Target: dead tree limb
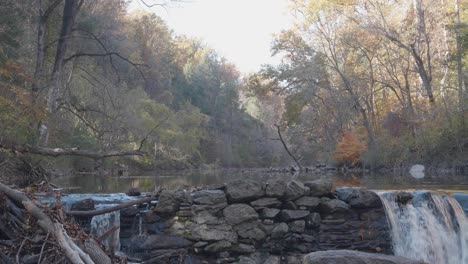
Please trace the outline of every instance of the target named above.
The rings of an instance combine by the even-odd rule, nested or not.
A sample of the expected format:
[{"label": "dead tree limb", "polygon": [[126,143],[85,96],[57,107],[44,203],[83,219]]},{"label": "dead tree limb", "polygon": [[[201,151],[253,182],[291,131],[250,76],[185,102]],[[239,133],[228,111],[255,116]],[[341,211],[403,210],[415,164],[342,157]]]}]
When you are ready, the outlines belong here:
[{"label": "dead tree limb", "polygon": [[148,197],[144,198],[128,202],[115,206],[107,208],[97,210],[89,211],[66,211],[65,213],[69,215],[78,216],[94,216],[108,213],[126,208],[127,208],[134,205],[146,203],[151,201],[156,200],[156,197]]},{"label": "dead tree limb", "polygon": [[276,124],[273,125],[277,128],[277,134],[278,132],[279,139],[281,142],[285,150],[288,154],[294,161],[298,167],[300,173],[301,171],[302,173],[302,166],[301,166],[299,161],[292,153],[287,146],[287,145],[282,136],[280,126]]},{"label": "dead tree limb", "polygon": [[22,204],[27,211],[36,219],[39,226],[45,231],[51,234],[57,241],[60,247],[67,258],[71,263],[76,264],[91,264],[95,263],[89,258],[89,256],[80,249],[78,247],[68,236],[60,223],[54,223],[49,216],[48,216],[32,201],[23,193],[19,191],[12,189],[4,184],[0,183],[0,192],[4,193],[11,199],[17,203]]},{"label": "dead tree limb", "polygon": [[95,152],[86,150],[81,150],[78,148],[49,148],[36,146],[22,145],[16,145],[0,144],[0,148],[6,149],[10,149],[16,152],[36,154],[44,156],[50,156],[54,157],[63,156],[77,156],[86,157],[94,159],[101,159],[110,157],[125,156],[142,156],[146,154],[146,153],[140,150],[120,151],[99,152]]}]

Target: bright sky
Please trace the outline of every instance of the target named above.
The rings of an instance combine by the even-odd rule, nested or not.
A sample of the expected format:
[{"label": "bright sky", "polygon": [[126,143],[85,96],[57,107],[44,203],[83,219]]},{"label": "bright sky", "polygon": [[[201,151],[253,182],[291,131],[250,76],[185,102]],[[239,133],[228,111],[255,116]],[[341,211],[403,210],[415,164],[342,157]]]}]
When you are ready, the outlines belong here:
[{"label": "bright sky", "polygon": [[[164,19],[175,33],[200,38],[220,54],[236,65],[243,74],[259,70],[262,64],[277,63],[279,59],[271,58],[270,51],[274,33],[278,33],[283,29],[288,29],[292,24],[292,17],[288,11],[288,0],[188,0],[168,9],[153,7],[151,10]],[[143,4],[138,1],[132,1],[131,9],[145,8]]]}]

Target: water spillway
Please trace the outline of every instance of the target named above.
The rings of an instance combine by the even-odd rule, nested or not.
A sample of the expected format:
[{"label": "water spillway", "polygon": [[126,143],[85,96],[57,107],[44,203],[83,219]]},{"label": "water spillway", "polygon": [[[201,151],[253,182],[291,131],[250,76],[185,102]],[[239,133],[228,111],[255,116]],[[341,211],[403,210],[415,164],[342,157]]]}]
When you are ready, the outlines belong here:
[{"label": "water spillway", "polygon": [[379,195],[384,205],[389,223],[391,227],[391,232],[394,254],[416,260],[422,260],[431,264],[464,264],[468,263],[468,222],[463,209],[455,199],[449,195],[436,193],[425,191],[417,191],[412,193],[392,192],[381,192]]}]

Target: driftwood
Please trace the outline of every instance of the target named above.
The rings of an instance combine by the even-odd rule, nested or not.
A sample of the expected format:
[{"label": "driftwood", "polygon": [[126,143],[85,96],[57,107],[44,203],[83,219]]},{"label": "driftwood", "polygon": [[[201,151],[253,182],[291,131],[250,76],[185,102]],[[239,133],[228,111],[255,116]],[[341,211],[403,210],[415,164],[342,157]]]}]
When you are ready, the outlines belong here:
[{"label": "driftwood", "polygon": [[[85,251],[76,244],[69,236],[61,223],[54,221],[39,207],[27,196],[21,192],[13,189],[1,183],[0,184],[0,192],[4,193],[7,197],[17,204],[22,205],[29,214],[37,220],[37,225],[48,234],[55,239],[58,245],[66,258],[73,264],[87,264],[102,263],[94,260],[87,252],[92,252],[94,256],[100,256],[99,259],[101,259],[101,256],[106,255],[97,243],[88,243],[87,246],[83,247]],[[109,262],[101,262],[105,264]]]},{"label": "driftwood", "polygon": [[146,203],[151,201],[156,200],[156,197],[147,197],[145,198],[144,198],[128,202],[120,204],[116,206],[111,207],[97,210],[87,211],[66,211],[65,213],[69,215],[78,216],[94,216],[108,213],[126,208],[127,208],[134,205]]}]

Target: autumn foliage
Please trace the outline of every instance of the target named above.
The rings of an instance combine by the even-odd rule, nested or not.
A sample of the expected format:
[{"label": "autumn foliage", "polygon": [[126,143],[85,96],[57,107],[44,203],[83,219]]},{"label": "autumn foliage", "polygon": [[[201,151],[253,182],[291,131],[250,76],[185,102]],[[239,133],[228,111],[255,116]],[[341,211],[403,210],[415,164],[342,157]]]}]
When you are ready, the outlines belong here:
[{"label": "autumn foliage", "polygon": [[367,147],[365,143],[364,143],[356,136],[352,132],[346,131],[343,135],[339,142],[338,142],[336,150],[334,154],[334,157],[337,162],[348,165],[355,165],[361,162],[361,157],[363,153],[367,151]]}]

